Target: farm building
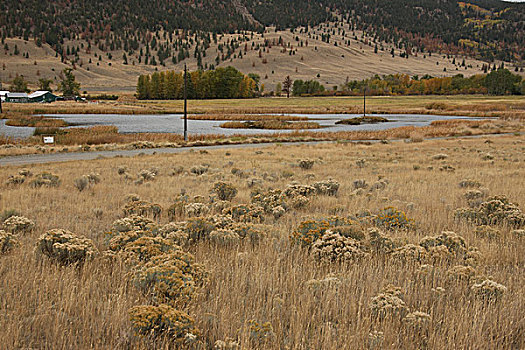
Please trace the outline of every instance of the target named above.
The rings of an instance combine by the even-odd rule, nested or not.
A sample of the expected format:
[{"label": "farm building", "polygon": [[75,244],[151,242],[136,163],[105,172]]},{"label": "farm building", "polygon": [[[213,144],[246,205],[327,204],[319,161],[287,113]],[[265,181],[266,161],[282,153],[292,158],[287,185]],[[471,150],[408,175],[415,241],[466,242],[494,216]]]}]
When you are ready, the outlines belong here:
[{"label": "farm building", "polygon": [[6,100],[6,95],[10,92],[8,91],[0,91],[0,98],[1,102],[5,102]]},{"label": "farm building", "polygon": [[10,92],[6,94],[6,102],[26,103],[29,102],[28,94],[26,93],[17,93],[13,92],[13,93]]},{"label": "farm building", "polygon": [[29,102],[47,102],[47,103],[56,101],[58,97],[49,91],[37,91],[30,94],[29,93],[28,99],[29,97]]}]

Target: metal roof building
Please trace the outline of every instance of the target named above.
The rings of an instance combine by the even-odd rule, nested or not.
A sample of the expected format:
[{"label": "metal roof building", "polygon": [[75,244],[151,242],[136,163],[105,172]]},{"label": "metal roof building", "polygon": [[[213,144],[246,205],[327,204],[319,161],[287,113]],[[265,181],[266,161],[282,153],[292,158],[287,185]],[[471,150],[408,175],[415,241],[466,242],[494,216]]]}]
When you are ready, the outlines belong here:
[{"label": "metal roof building", "polygon": [[29,102],[29,98],[27,93],[20,93],[12,92],[14,93],[8,92],[6,95],[6,102],[13,102],[24,103]]},{"label": "metal roof building", "polygon": [[52,102],[56,101],[58,96],[55,95],[49,91],[37,91],[28,95],[29,101],[32,102]]}]

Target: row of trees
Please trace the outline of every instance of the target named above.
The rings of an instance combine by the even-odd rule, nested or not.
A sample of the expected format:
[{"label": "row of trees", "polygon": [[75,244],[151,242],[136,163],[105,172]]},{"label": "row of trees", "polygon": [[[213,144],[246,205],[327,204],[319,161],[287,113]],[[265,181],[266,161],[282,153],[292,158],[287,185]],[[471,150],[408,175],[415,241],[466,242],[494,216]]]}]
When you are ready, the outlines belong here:
[{"label": "row of trees", "polygon": [[433,77],[426,75],[420,78],[416,76],[411,77],[405,74],[400,74],[388,75],[381,77],[377,75],[369,79],[350,81],[342,86],[342,94],[361,94],[366,86],[367,94],[376,95],[410,95],[453,94],[490,94],[495,95],[518,94],[516,95],[525,94],[525,82],[520,75],[514,74],[503,67],[488,74],[480,74],[471,76],[467,78],[461,74],[451,77]]},{"label": "row of trees", "polygon": [[[187,98],[192,99],[238,98],[249,98],[254,97],[260,92],[259,83],[260,77],[255,74],[245,75],[236,69],[230,66],[225,68],[218,68],[214,70],[188,72],[187,77]],[[170,71],[165,72],[156,72],[151,75],[142,75],[138,77],[137,92],[138,99],[179,99],[183,98],[184,88],[184,75],[182,72]]]},{"label": "row of trees", "polygon": [[381,76],[376,75],[369,79],[349,81],[341,87],[339,92],[336,85],[332,91],[327,91],[323,85],[314,80],[298,80],[292,81],[288,75],[282,84],[277,84],[276,91],[279,95],[282,92],[292,96],[329,95],[355,95],[362,94],[365,89],[368,95],[449,95],[460,94],[525,95],[525,80],[520,75],[511,73],[508,69],[500,68],[487,74],[474,75],[467,78],[460,74],[450,77],[434,77],[427,75],[422,77],[397,74]]}]

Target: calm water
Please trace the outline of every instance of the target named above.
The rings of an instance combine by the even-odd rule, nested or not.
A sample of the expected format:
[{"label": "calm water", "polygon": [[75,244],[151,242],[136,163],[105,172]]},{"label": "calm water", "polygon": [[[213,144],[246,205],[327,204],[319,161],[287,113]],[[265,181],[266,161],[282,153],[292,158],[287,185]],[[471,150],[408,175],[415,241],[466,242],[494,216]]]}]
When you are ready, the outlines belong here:
[{"label": "calm water", "polygon": [[[115,125],[121,133],[135,133],[139,132],[162,133],[183,133],[183,122],[181,114],[159,115],[131,115],[109,114],[62,114],[44,116],[62,119],[79,127],[86,127],[98,125]],[[339,131],[374,130],[381,130],[405,126],[425,126],[436,120],[461,119],[476,119],[469,117],[465,117],[438,115],[410,115],[402,114],[378,115],[388,119],[390,122],[384,123],[360,125],[356,126],[335,124],[338,120],[361,116],[357,114],[286,114],[292,116],[301,116],[317,122],[326,128],[311,130],[335,132]],[[279,132],[283,133],[292,132],[289,130],[230,129],[225,129],[218,126],[225,121],[193,120],[188,120],[188,128],[189,134],[221,134],[225,135],[240,134],[259,134]],[[5,120],[0,120],[0,134],[17,138],[24,138],[33,135],[34,128],[24,127],[13,127],[5,125]]]}]

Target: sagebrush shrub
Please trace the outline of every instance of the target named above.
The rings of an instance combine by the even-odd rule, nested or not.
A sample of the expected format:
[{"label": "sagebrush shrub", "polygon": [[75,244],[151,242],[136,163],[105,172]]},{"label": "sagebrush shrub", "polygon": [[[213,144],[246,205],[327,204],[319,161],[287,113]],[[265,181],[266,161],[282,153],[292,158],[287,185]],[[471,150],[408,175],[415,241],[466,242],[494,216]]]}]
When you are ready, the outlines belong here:
[{"label": "sagebrush shrub", "polygon": [[467,245],[464,238],[451,231],[444,231],[439,235],[431,237],[425,237],[420,241],[419,245],[423,247],[428,250],[431,250],[431,248],[440,247],[440,246],[444,247],[451,253],[456,256],[462,256],[468,252]]},{"label": "sagebrush shrub", "polygon": [[339,182],[338,182],[334,180],[330,179],[328,180],[315,182],[312,186],[315,188],[317,194],[321,195],[336,196],[340,186]]},{"label": "sagebrush shrub", "polygon": [[373,316],[379,319],[383,319],[387,317],[392,317],[396,316],[402,318],[409,310],[405,303],[401,298],[401,290],[397,287],[388,286],[382,293],[372,298],[369,307],[371,310]]},{"label": "sagebrush shrub", "polygon": [[314,160],[307,159],[303,159],[299,161],[299,167],[304,170],[308,170],[312,168],[314,164]]},{"label": "sagebrush shrub", "polygon": [[209,167],[205,165],[198,165],[190,168],[190,172],[193,174],[197,175],[201,175],[205,173],[209,170]]},{"label": "sagebrush shrub", "polygon": [[35,188],[42,187],[58,187],[60,184],[60,180],[58,176],[47,172],[46,172],[39,174],[30,182],[30,186]]},{"label": "sagebrush shrub", "polygon": [[155,257],[161,255],[171,253],[180,249],[180,247],[174,244],[170,240],[159,237],[154,237],[143,235],[139,235],[137,239],[126,242],[119,251],[124,259],[130,262],[142,262],[149,261]]},{"label": "sagebrush shrub", "polygon": [[234,220],[241,222],[261,223],[264,219],[264,210],[261,206],[251,204],[249,205],[240,204],[242,205],[233,206],[224,210],[223,214],[231,216]]},{"label": "sagebrush shrub", "polygon": [[420,329],[424,328],[428,326],[431,320],[431,316],[428,314],[424,312],[419,311],[415,311],[410,313],[403,319],[403,320],[407,326],[418,329]]},{"label": "sagebrush shrub", "polygon": [[189,239],[194,242],[197,242],[201,240],[207,239],[209,235],[215,228],[215,227],[210,221],[203,217],[198,217],[196,218],[192,218],[187,221],[185,230],[188,234]]},{"label": "sagebrush shrub", "polygon": [[136,231],[140,230],[145,231],[150,231],[154,233],[158,230],[157,225],[150,219],[146,217],[138,215],[130,215],[130,216],[114,221],[112,225],[112,231],[119,232]]},{"label": "sagebrush shrub", "polygon": [[9,232],[3,231],[5,230],[0,230],[0,254],[4,254],[9,252],[17,246],[19,245],[19,241],[17,240],[16,236]]},{"label": "sagebrush shrub", "polygon": [[477,296],[486,301],[497,301],[506,293],[507,289],[505,286],[494,281],[487,279],[480,283],[477,283],[472,286],[471,289]]},{"label": "sagebrush shrub", "polygon": [[392,207],[387,207],[379,211],[374,220],[374,222],[377,226],[381,226],[388,229],[409,229],[413,228],[414,224],[413,220],[408,218],[404,212],[396,208]]},{"label": "sagebrush shrub", "polygon": [[390,253],[396,248],[396,244],[391,238],[387,236],[377,228],[368,228],[369,241],[371,248],[377,253]]},{"label": "sagebrush shrub", "polygon": [[421,246],[412,244],[407,244],[396,249],[392,253],[392,258],[403,261],[407,262],[411,261],[416,262],[425,262],[428,258],[428,254],[425,248]]},{"label": "sagebrush shrub", "polygon": [[50,258],[64,265],[82,263],[92,258],[96,255],[97,251],[92,241],[89,239],[75,235],[69,231],[62,229],[54,229],[46,232],[38,239],[37,246],[37,252]]},{"label": "sagebrush shrub", "polygon": [[209,206],[205,204],[201,203],[189,203],[184,206],[184,210],[187,216],[190,217],[197,217],[207,215],[210,210]]},{"label": "sagebrush shrub", "polygon": [[241,239],[239,235],[234,231],[230,229],[218,229],[212,231],[209,235],[209,241],[217,245],[224,246],[229,246],[229,247],[237,245]]},{"label": "sagebrush shrub", "polygon": [[81,177],[74,180],[74,186],[81,192],[89,186],[89,179],[86,177],[88,176],[81,176]]},{"label": "sagebrush shrub", "polygon": [[323,220],[319,221],[311,220],[301,222],[297,228],[291,234],[290,238],[294,243],[298,243],[304,246],[310,246],[327,231],[330,226],[328,222]]},{"label": "sagebrush shrub", "polygon": [[354,261],[368,257],[368,253],[363,251],[360,242],[353,239],[342,236],[328,229],[324,234],[313,243],[311,251],[312,255],[318,260],[328,262],[349,262]]},{"label": "sagebrush shrub", "polygon": [[6,230],[14,234],[29,233],[34,229],[35,225],[33,221],[25,217],[13,215],[7,218],[3,223]]},{"label": "sagebrush shrub", "polygon": [[316,190],[313,186],[296,184],[288,184],[283,192],[284,197],[293,198],[299,196],[301,196],[308,197],[313,195],[316,194]]},{"label": "sagebrush shrub", "polygon": [[162,304],[157,306],[147,305],[143,305],[134,307],[129,310],[130,320],[134,329],[138,334],[148,336],[168,336],[177,341],[181,340],[188,334],[197,334],[198,332],[194,325],[194,320],[189,315],[166,304]]},{"label": "sagebrush shrub", "polygon": [[136,285],[145,293],[153,296],[156,302],[175,305],[180,302],[184,302],[192,298],[195,294],[198,288],[202,286],[207,276],[207,272],[203,266],[196,263],[192,254],[182,251],[179,246],[167,254],[156,255],[137,269],[134,280]]},{"label": "sagebrush shrub", "polygon": [[237,195],[238,191],[232,184],[224,182],[217,182],[213,185],[212,192],[215,193],[220,200],[229,201],[230,201]]},{"label": "sagebrush shrub", "polygon": [[525,215],[517,205],[511,202],[504,196],[494,196],[479,204],[479,206],[472,208],[458,208],[454,213],[455,218],[470,221],[479,225],[494,225],[505,224],[515,228],[519,228],[525,226]]},{"label": "sagebrush shrub", "polygon": [[159,218],[162,212],[162,208],[159,204],[151,203],[147,201],[141,200],[137,200],[135,201],[131,201],[126,204],[123,209],[124,216],[136,215],[143,216],[151,216],[154,218]]}]

